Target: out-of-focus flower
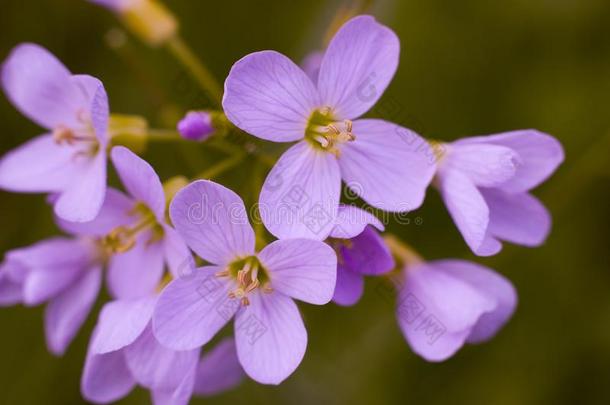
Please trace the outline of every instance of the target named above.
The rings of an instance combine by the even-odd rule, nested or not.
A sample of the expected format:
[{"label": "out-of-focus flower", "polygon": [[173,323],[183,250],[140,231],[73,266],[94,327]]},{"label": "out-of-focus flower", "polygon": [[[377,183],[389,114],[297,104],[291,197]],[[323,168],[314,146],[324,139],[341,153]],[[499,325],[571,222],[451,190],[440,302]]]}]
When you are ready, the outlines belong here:
[{"label": "out-of-focus flower", "polygon": [[527,246],[538,246],[544,242],[550,230],[551,218],[545,206],[528,191],[545,181],[565,159],[562,145],[552,136],[533,130],[521,130],[494,135],[461,139],[445,146],[445,153],[438,163],[437,185],[449,212],[469,247],[478,255],[487,256],[498,253],[502,247],[501,240]]},{"label": "out-of-focus flower", "polygon": [[[234,387],[241,382],[244,374],[238,362],[232,338],[226,340],[200,360],[199,355],[200,350],[173,351],[159,344],[152,333],[151,318],[157,298],[156,292],[150,295],[136,300],[118,300],[106,304],[101,313],[90,343],[81,383],[81,390],[85,399],[98,403],[107,403],[116,401],[127,395],[137,384],[150,390],[155,404],[187,405],[193,393],[204,394],[218,392]],[[223,378],[211,379],[207,377],[217,372],[222,373]]]},{"label": "out-of-focus flower", "polygon": [[17,192],[40,192],[57,194],[54,207],[57,215],[67,220],[82,222],[91,220],[97,215],[103,202],[106,189],[106,158],[108,115],[108,100],[103,85],[98,79],[85,75],[72,75],[61,62],[45,49],[35,44],[22,44],[15,48],[4,63],[2,69],[2,86],[9,100],[26,116],[49,131],[47,134],[37,137],[7,154],[0,162],[0,188]]},{"label": "out-of-focus flower", "polygon": [[57,237],[39,242],[31,246],[10,251],[6,254],[0,275],[0,303],[7,305],[21,303],[27,306],[33,306],[46,303],[44,322],[47,345],[50,351],[56,355],[62,355],[86,319],[94,303],[100,289],[102,268],[105,260],[104,254],[99,244],[88,238],[63,238]]},{"label": "out-of-focus flower", "polygon": [[175,36],[178,28],[178,22],[169,10],[159,0],[87,0],[107,8],[115,12],[127,28],[144,41],[154,46],[160,45]]},{"label": "out-of-focus flower", "polygon": [[205,111],[190,111],[185,116],[178,124],[177,128],[181,136],[186,139],[196,141],[204,141],[213,133],[215,129],[213,124],[211,115]]},{"label": "out-of-focus flower", "polygon": [[153,331],[162,344],[175,350],[193,350],[209,341],[235,315],[235,337],[239,361],[248,375],[260,383],[279,384],[295,370],[303,358],[307,342],[307,335],[301,316],[293,299],[319,305],[328,303],[333,295],[336,279],[336,256],[333,250],[323,242],[305,239],[276,240],[256,254],[254,232],[248,221],[244,204],[238,195],[223,186],[209,181],[201,180],[190,184],[176,195],[170,207],[170,214],[173,224],[191,248],[211,265],[193,270],[190,275],[172,281],[161,293],[153,317]]},{"label": "out-of-focus flower", "polygon": [[313,51],[306,56],[301,63],[301,66],[303,70],[312,81],[312,82],[317,83],[320,69],[324,56],[324,51]]},{"label": "out-of-focus flower", "polygon": [[465,343],[480,343],[491,339],[512,315],[517,303],[517,297],[513,286],[507,279],[487,268],[471,262],[460,260],[440,260],[438,261],[414,263],[407,266],[399,283],[399,297],[397,311],[398,323],[408,343],[416,353],[429,361],[443,361],[455,354]]},{"label": "out-of-focus flower", "polygon": [[384,226],[375,216],[361,209],[351,206],[339,206],[337,221],[327,241],[336,251],[338,260],[337,271],[337,280],[333,300],[337,304],[347,306],[353,305],[361,298],[364,288],[364,275],[375,276],[387,273],[393,269],[395,265],[391,252],[377,231],[384,231]]},{"label": "out-of-focus flower", "polygon": [[108,266],[108,286],[113,297],[119,299],[134,299],[147,295],[158,286],[163,276],[165,263],[175,278],[179,277],[182,271],[189,270],[191,254],[182,239],[172,227],[167,224],[165,215],[166,199],[163,187],[158,176],[149,164],[126,148],[118,146],[112,149],[111,159],[128,195],[110,187],[100,213],[93,221],[86,223],[74,223],[58,220],[60,227],[70,233],[97,237],[111,254]]},{"label": "out-of-focus flower", "polygon": [[300,141],[283,154],[266,179],[260,195],[260,210],[263,221],[270,232],[279,238],[307,237],[324,240],[333,228],[337,214],[342,179],[357,194],[372,206],[389,211],[408,211],[419,207],[423,201],[426,189],[434,174],[434,165],[429,163],[427,143],[412,131],[379,119],[355,119],[370,109],[382,95],[397,69],[399,57],[399,41],[393,31],[378,23],[370,16],[359,16],[347,22],[334,37],[324,55],[316,84],[286,56],[273,51],[257,52],[246,56],[234,64],[226,80],[223,106],[228,119],[239,128],[262,139],[278,142]]}]

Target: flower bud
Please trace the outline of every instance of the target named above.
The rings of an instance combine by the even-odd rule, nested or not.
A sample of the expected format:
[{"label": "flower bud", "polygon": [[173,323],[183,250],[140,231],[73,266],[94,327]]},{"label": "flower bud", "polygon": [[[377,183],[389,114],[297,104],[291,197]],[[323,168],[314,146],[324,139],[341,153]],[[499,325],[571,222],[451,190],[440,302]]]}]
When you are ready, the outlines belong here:
[{"label": "flower bud", "polygon": [[211,115],[207,112],[203,111],[189,111],[186,115],[178,124],[177,128],[182,137],[189,140],[198,141],[204,141],[213,133],[215,129],[213,124]]}]

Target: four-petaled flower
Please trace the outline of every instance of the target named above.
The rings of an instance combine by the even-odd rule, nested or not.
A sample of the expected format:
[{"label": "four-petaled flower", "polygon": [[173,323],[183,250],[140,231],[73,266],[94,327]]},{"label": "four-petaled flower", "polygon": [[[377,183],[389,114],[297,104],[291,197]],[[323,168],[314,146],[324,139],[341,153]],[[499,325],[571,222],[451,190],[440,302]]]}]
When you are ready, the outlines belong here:
[{"label": "four-petaled flower", "polygon": [[[380,119],[356,119],[369,110],[381,96],[397,69],[399,58],[399,41],[395,34],[370,16],[361,16],[352,19],[341,28],[330,43],[323,57],[316,82],[284,55],[273,51],[257,52],[246,56],[234,64],[226,80],[223,106],[228,119],[241,129],[262,139],[278,142],[300,141],[282,155],[266,179],[260,195],[260,210],[263,221],[270,232],[279,238],[307,237],[324,240],[334,225],[340,199],[341,179],[357,194],[373,206],[387,211],[402,212],[418,208],[423,201],[426,189],[434,174],[434,166],[428,160],[428,146],[424,140],[410,130]],[[303,200],[286,202],[296,187],[301,191]]]}]

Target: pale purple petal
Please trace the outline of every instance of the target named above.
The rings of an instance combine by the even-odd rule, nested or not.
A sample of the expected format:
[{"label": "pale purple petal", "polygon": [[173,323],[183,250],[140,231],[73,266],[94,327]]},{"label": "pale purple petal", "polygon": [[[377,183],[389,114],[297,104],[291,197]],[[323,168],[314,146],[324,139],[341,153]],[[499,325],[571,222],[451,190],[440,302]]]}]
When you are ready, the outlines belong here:
[{"label": "pale purple petal", "polygon": [[77,125],[77,115],[79,110],[89,110],[85,95],[71,79],[71,74],[61,62],[47,50],[36,44],[26,43],[14,48],[2,67],[2,84],[5,92],[13,104],[26,116],[44,128],[53,129],[60,125],[72,127]]},{"label": "pale purple petal", "polygon": [[564,152],[560,142],[550,135],[536,130],[519,130],[499,134],[467,138],[457,141],[461,143],[492,143],[510,148],[519,154],[520,164],[514,177],[501,186],[506,192],[520,192],[527,191],[539,185],[551,175],[564,160]]},{"label": "pale purple petal", "polygon": [[370,224],[382,232],[385,228],[379,219],[369,212],[351,205],[340,205],[335,225],[329,236],[333,238],[342,239],[350,239],[362,233],[367,226]]},{"label": "pale purple petal", "polygon": [[362,295],[364,290],[364,276],[360,274],[347,269],[344,265],[340,264],[337,267],[337,281],[336,286],[332,300],[339,305],[346,306],[350,306],[358,302]]},{"label": "pale purple petal", "polygon": [[379,275],[384,274],[390,271],[395,267],[395,263],[391,253],[388,247],[383,239],[373,227],[369,226],[357,236],[349,240],[348,245],[343,245],[340,249],[341,258],[340,260],[346,269],[353,272],[364,275]]},{"label": "pale purple petal", "polygon": [[119,299],[130,299],[143,297],[154,293],[158,285],[162,278],[164,266],[163,241],[158,241],[150,244],[151,232],[145,232],[140,234],[134,247],[126,252],[113,255],[110,260],[108,272],[108,286],[113,297]]},{"label": "pale purple petal", "polygon": [[12,263],[18,263],[21,268],[29,271],[23,274],[22,280],[25,281],[30,271],[46,270],[67,267],[78,267],[88,264],[95,255],[94,245],[85,239],[75,239],[63,237],[53,237],[36,243],[30,246],[9,251],[6,255],[8,260]]},{"label": "pale purple petal", "polygon": [[[135,387],[136,383],[127,367],[124,356],[123,351],[117,351],[101,355],[94,354],[89,350],[81,380],[81,391],[84,398],[90,402],[99,403],[107,403],[114,402],[124,397]],[[95,330],[93,336],[95,339]]]},{"label": "pale purple petal", "polygon": [[45,330],[47,345],[52,353],[58,355],[62,355],[86,319],[95,301],[100,289],[101,279],[101,267],[96,267],[87,270],[85,274],[74,284],[68,289],[51,301],[46,308],[45,313]]},{"label": "pale purple petal", "polygon": [[194,259],[192,254],[182,237],[178,233],[178,232],[169,226],[164,224],[163,228],[164,230],[163,247],[166,264],[174,278],[181,277],[190,272],[194,265]]},{"label": "pale purple petal", "polygon": [[226,80],[223,107],[228,119],[239,128],[262,139],[278,142],[286,142],[295,141],[304,137],[310,115],[319,106],[317,92],[311,80],[301,69],[285,56],[275,51],[263,51],[247,55],[234,64]]},{"label": "pale purple petal", "polygon": [[64,231],[70,234],[77,235],[104,236],[117,227],[129,224],[134,221],[134,216],[130,214],[135,206],[135,201],[130,198],[120,191],[113,188],[108,188],[105,197],[103,204],[98,214],[92,221],[86,222],[74,222],[66,221],[58,217],[55,218],[57,225]]},{"label": "pale purple petal", "polygon": [[152,332],[152,327],[150,324],[135,342],[131,345],[125,348],[125,354],[128,367],[139,384],[150,389],[168,391],[177,389],[188,374],[195,372],[199,358],[199,350],[175,351],[165,348],[157,341]]},{"label": "pale purple petal", "polygon": [[327,303],[331,300],[335,288],[337,259],[334,251],[326,244],[320,241],[305,239],[276,240],[265,247],[258,255],[262,265],[269,273],[272,288],[278,292],[299,300],[313,304],[322,305]]},{"label": "pale purple petal", "polygon": [[210,266],[197,269],[191,274],[182,278],[173,280],[163,291],[158,300],[153,317],[153,329],[156,337],[160,343],[169,348],[176,350],[189,350],[197,348],[208,342],[232,317],[239,306],[239,300],[232,300],[228,298],[228,294],[233,285],[224,278],[219,278],[214,275],[223,268],[214,266]]},{"label": "pale purple petal", "polygon": [[235,334],[238,358],[246,373],[254,380],[263,384],[279,384],[294,372],[302,360],[307,346],[307,334],[299,311],[292,299],[278,292],[269,294],[257,293],[249,295],[250,305],[241,309],[236,315],[235,328]]},{"label": "pale purple petal", "polygon": [[108,97],[102,82],[97,78],[87,75],[72,75],[72,81],[76,83],[86,95],[89,105],[89,117],[96,136],[103,146],[107,145],[108,138],[109,108]]},{"label": "pale purple petal", "polygon": [[82,168],[82,172],[74,179],[74,183],[61,193],[54,207],[56,215],[65,220],[75,222],[85,222],[93,220],[99,212],[104,200],[106,189],[106,157],[104,152],[100,150],[94,158],[88,159]]},{"label": "pale purple petal", "polygon": [[81,159],[75,159],[75,150],[65,145],[60,145],[55,142],[52,135],[47,134],[34,138],[6,154],[0,161],[0,188],[15,192],[58,192],[63,190],[78,178],[78,174],[84,167]]},{"label": "pale purple petal", "polygon": [[301,63],[301,66],[303,70],[312,81],[315,85],[317,83],[320,69],[324,55],[324,51],[313,51],[306,56]]},{"label": "pale purple petal", "polygon": [[66,289],[71,287],[71,285],[81,274],[84,269],[80,266],[53,267],[40,270],[30,271],[23,285],[23,301],[25,305],[32,306],[38,305],[54,297]]},{"label": "pale purple petal", "polygon": [[397,314],[400,328],[412,349],[419,355],[429,361],[443,361],[450,357],[462,346],[481,317],[485,314],[496,310],[498,305],[496,299],[454,275],[435,269],[432,262],[407,269],[406,281],[399,294],[399,300]]},{"label": "pale purple petal", "polygon": [[263,221],[267,229],[279,239],[304,238],[323,240],[327,237],[335,223],[340,196],[341,183],[340,172],[335,156],[329,153],[316,150],[304,140],[293,146],[284,153],[277,162],[265,180],[259,198],[259,210]]},{"label": "pale purple petal", "polygon": [[468,337],[467,343],[480,343],[490,339],[503,327],[513,314],[517,303],[517,295],[514,287],[507,279],[492,270],[474,263],[461,260],[443,260],[431,263],[437,269],[443,271],[447,274],[460,279],[466,282],[478,290],[486,293],[497,301],[497,306],[494,311],[483,314],[480,318]]},{"label": "pale purple petal", "polygon": [[166,203],[163,187],[159,178],[152,166],[125,147],[117,146],[112,149],[111,158],[115,168],[129,194],[136,200],[145,204],[155,214],[158,221],[161,222],[164,220],[165,207]]},{"label": "pale purple petal", "polygon": [[464,175],[456,170],[439,173],[440,191],[445,204],[452,218],[468,245],[474,253],[481,255],[480,249],[486,237],[489,220],[489,209],[484,199],[479,191],[473,183]]},{"label": "pale purple petal", "polygon": [[3,265],[0,269],[0,307],[7,306],[11,306],[21,302],[22,298],[22,289],[21,284],[12,279],[9,275],[6,269],[7,264],[3,264]]},{"label": "pale purple petal", "polygon": [[199,362],[196,377],[194,391],[195,395],[208,396],[212,396],[233,388],[240,384],[245,376],[243,369],[238,360],[235,340],[232,336],[224,339],[202,357]]},{"label": "pale purple petal", "polygon": [[133,0],[87,0],[90,2],[107,8],[113,11],[118,12],[127,9],[130,5],[134,3]]},{"label": "pale purple petal", "polygon": [[503,146],[488,144],[461,144],[456,144],[448,145],[449,151],[442,162],[443,170],[457,170],[468,177],[472,183],[477,186],[490,187],[498,186],[510,179],[514,176],[520,163],[520,159],[517,153],[511,149]]},{"label": "pale purple petal", "polygon": [[502,248],[502,244],[499,240],[494,237],[490,231],[489,227],[482,242],[478,249],[477,248],[476,254],[480,256],[491,256],[496,254],[500,252]]},{"label": "pale purple petal", "polygon": [[180,385],[174,390],[154,390],[152,393],[152,399],[153,405],[188,405],[192,395],[195,382],[195,378],[196,370],[187,374],[183,379]]},{"label": "pale purple petal", "polygon": [[426,190],[431,181],[435,171],[435,166],[430,156],[433,155],[427,142],[410,130],[386,121],[375,119],[364,119],[353,122],[353,132],[357,139],[343,145],[338,159],[343,179],[352,190],[372,206],[386,211],[399,212],[411,211],[419,207],[423,202]]},{"label": "pale purple petal", "polygon": [[245,207],[240,197],[228,188],[214,182],[205,180],[200,180],[192,183],[178,192],[170,204],[170,214],[172,222],[177,230],[191,249],[204,259],[215,264],[227,264],[235,258],[253,254],[255,241],[254,232],[249,222]]},{"label": "pale purple petal", "polygon": [[320,68],[317,86],[320,93],[322,105],[328,105],[334,109],[337,116],[342,119],[351,119],[359,117],[371,108],[381,96],[389,84],[397,69],[399,60],[400,46],[398,38],[392,30],[380,24],[372,16],[358,16],[347,22],[337,33],[329,44]]},{"label": "pale purple petal", "polygon": [[122,300],[112,301],[106,304],[101,310],[96,329],[96,334],[91,338],[90,351],[94,354],[103,354],[115,351],[123,348],[131,344],[142,334],[146,327],[150,322],[156,301],[156,296],[150,296],[135,300]]},{"label": "pale purple petal", "polygon": [[509,194],[497,189],[482,189],[481,192],[490,210],[489,232],[499,239],[526,246],[534,247],[543,244],[550,232],[552,219],[548,211],[538,199],[527,193]]}]

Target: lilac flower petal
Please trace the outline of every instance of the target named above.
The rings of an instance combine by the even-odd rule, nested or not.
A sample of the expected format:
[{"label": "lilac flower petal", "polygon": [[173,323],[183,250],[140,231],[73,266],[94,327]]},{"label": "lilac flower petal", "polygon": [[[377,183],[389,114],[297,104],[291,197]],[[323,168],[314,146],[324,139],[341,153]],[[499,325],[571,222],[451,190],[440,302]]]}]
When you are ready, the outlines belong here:
[{"label": "lilac flower petal", "polygon": [[369,212],[351,205],[340,205],[335,225],[329,236],[333,238],[342,239],[350,239],[362,233],[367,226],[367,225],[371,225],[381,231],[385,229],[384,225],[379,220],[379,219]]},{"label": "lilac flower petal", "polygon": [[199,362],[195,381],[194,394],[202,396],[212,396],[228,390],[235,387],[241,383],[245,375],[243,369],[238,360],[235,340],[232,336],[224,339],[211,350],[202,357]]},{"label": "lilac flower petal", "polygon": [[439,175],[439,181],[441,194],[445,204],[452,218],[468,245],[475,254],[482,255],[481,248],[486,236],[489,219],[489,209],[484,199],[479,191],[473,183],[464,175],[457,171],[448,171]]},{"label": "lilac flower petal", "polygon": [[426,190],[431,181],[436,168],[431,159],[432,152],[426,141],[410,130],[386,121],[375,119],[366,119],[353,122],[353,132],[357,139],[342,146],[339,161],[343,179],[353,191],[371,205],[385,211],[402,212],[414,210],[422,204]]},{"label": "lilac flower petal", "polygon": [[306,74],[287,57],[275,51],[263,51],[247,55],[234,64],[226,80],[223,107],[228,119],[239,128],[262,139],[278,142],[286,142],[295,141],[304,137],[309,118],[315,108],[319,107],[316,89]]},{"label": "lilac flower petal", "polygon": [[81,391],[84,398],[90,402],[99,403],[109,403],[114,402],[124,397],[135,387],[136,383],[127,367],[124,356],[123,351],[117,351],[106,354],[98,355],[89,352],[87,356],[85,365],[81,380]]},{"label": "lilac flower petal", "polygon": [[152,327],[150,324],[135,342],[131,345],[125,348],[125,354],[128,367],[139,384],[150,389],[165,391],[172,391],[178,388],[186,375],[195,372],[199,358],[199,350],[179,351],[175,351],[165,348],[157,341],[152,332]]},{"label": "lilac flower petal", "polygon": [[342,247],[340,251],[342,256],[343,263],[346,269],[353,272],[364,275],[382,275],[392,270],[395,266],[395,262],[388,247],[383,239],[374,228],[368,225],[363,232],[350,240],[350,244]]},{"label": "lilac flower petal", "polygon": [[92,245],[87,240],[74,239],[63,237],[54,237],[37,242],[30,246],[10,251],[6,254],[8,260],[12,263],[17,263],[23,269],[27,269],[28,273],[23,278],[24,282],[30,271],[34,271],[67,267],[76,267],[83,266],[89,263],[95,252]]},{"label": "lilac flower petal", "polygon": [[73,235],[104,236],[117,227],[132,223],[135,218],[129,213],[135,207],[135,202],[130,198],[120,191],[113,188],[108,188],[104,200],[103,204],[98,214],[92,221],[86,222],[74,222],[66,221],[58,217],[55,218],[56,223],[63,231]]},{"label": "lilac flower petal", "polygon": [[290,239],[288,240],[278,240],[268,245],[259,253],[258,257],[262,265],[269,273],[272,288],[276,291],[299,300],[313,304],[322,305],[328,303],[332,298],[336,282],[336,272],[337,260],[336,255],[332,248],[323,242],[306,239]]},{"label": "lilac flower petal", "polygon": [[505,191],[514,193],[527,191],[539,185],[551,175],[564,160],[564,152],[560,142],[550,135],[534,130],[519,130],[499,134],[468,138],[458,141],[462,143],[491,143],[511,148],[519,154],[520,164],[517,169],[516,175],[501,186]]},{"label": "lilac flower petal", "polygon": [[47,134],[34,138],[6,154],[0,161],[0,188],[15,192],[58,192],[63,190],[72,183],[83,166],[80,161],[74,159],[74,149],[56,143],[51,135]]},{"label": "lilac flower petal", "polygon": [[161,344],[175,350],[189,350],[197,348],[208,342],[231,318],[239,306],[239,301],[229,299],[228,294],[232,286],[226,279],[216,277],[215,273],[223,269],[214,265],[197,269],[191,274],[182,278],[173,280],[163,291],[158,300],[153,317],[153,326],[154,334]]},{"label": "lilac flower petal", "polygon": [[399,304],[397,314],[400,328],[412,349],[419,355],[429,361],[442,361],[452,356],[465,342],[471,331],[482,316],[495,310],[498,306],[497,301],[486,293],[453,275],[435,269],[433,263],[428,263],[409,269],[404,287],[399,294]]},{"label": "lilac flower petal", "polygon": [[45,313],[45,329],[47,344],[50,351],[56,355],[62,355],[86,319],[95,301],[100,289],[102,268],[98,266],[90,269],[74,284],[68,289],[51,301],[46,308]]},{"label": "lilac flower petal", "polygon": [[90,349],[91,353],[96,354],[104,354],[121,349],[133,343],[143,332],[151,320],[156,300],[156,296],[151,296],[133,300],[118,300],[107,303],[102,309],[98,321],[95,335],[91,338]]},{"label": "lilac flower petal", "polygon": [[173,277],[178,278],[188,273],[193,269],[195,264],[193,256],[188,247],[178,232],[168,225],[164,225],[163,228],[165,233],[163,243],[163,249],[166,263]]},{"label": "lilac flower petal", "polygon": [[237,312],[235,324],[235,335],[238,358],[246,373],[254,380],[260,383],[278,385],[294,372],[302,360],[307,346],[307,333],[297,306],[291,298],[278,292],[269,294],[257,293],[249,295],[250,305]]},{"label": "lilac flower petal", "polygon": [[481,191],[490,209],[489,231],[497,238],[521,245],[534,247],[543,244],[550,232],[552,219],[548,211],[538,199],[527,193],[510,194],[496,189],[483,189]]},{"label": "lilac flower petal", "polygon": [[23,300],[25,305],[32,306],[38,305],[54,297],[70,286],[82,273],[83,268],[75,266],[64,267],[45,269],[30,272],[23,286]]},{"label": "lilac flower petal", "polygon": [[90,2],[107,8],[113,11],[119,12],[128,8],[134,2],[131,0],[87,0]]},{"label": "lilac flower petal", "polygon": [[497,145],[477,143],[478,144],[457,144],[449,145],[450,151],[443,163],[443,170],[458,170],[469,178],[475,185],[485,187],[495,187],[505,182],[514,176],[519,165],[519,157],[516,152],[509,148]]},{"label": "lilac flower petal", "polygon": [[502,244],[499,240],[494,237],[490,231],[489,227],[482,242],[477,250],[476,254],[480,256],[491,256],[496,254],[500,252],[502,248]]},{"label": "lilac flower petal", "polygon": [[62,193],[60,195],[54,206],[56,215],[65,220],[75,222],[85,222],[93,220],[99,212],[104,200],[106,189],[106,158],[104,152],[98,152],[97,155],[83,166],[79,177],[74,179],[74,183]]},{"label": "lilac flower petal", "polygon": [[53,129],[60,125],[72,127],[77,125],[77,115],[79,110],[83,109],[88,110],[87,101],[84,94],[71,79],[71,74],[61,62],[47,50],[36,44],[26,43],[14,48],[2,67],[2,84],[5,92],[11,101],[24,115],[44,128]]},{"label": "lilac flower petal", "polygon": [[89,103],[89,112],[93,128],[96,136],[103,146],[107,145],[108,138],[109,108],[108,97],[102,82],[97,78],[87,75],[72,75],[72,81],[76,83],[86,95]]},{"label": "lilac flower petal", "polygon": [[244,204],[240,197],[228,188],[214,182],[205,180],[200,180],[192,183],[178,192],[170,204],[170,214],[172,222],[177,230],[191,249],[204,259],[212,263],[221,265],[228,263],[237,257],[250,255],[254,253],[255,238],[253,229],[249,223]]},{"label": "lilac flower petal", "polygon": [[364,279],[363,275],[357,273],[349,270],[343,265],[339,264],[337,268],[337,281],[336,286],[332,300],[339,305],[346,306],[352,306],[362,297],[364,290]]},{"label": "lilac flower petal", "polygon": [[306,56],[301,63],[301,66],[303,70],[315,85],[317,83],[320,69],[324,55],[324,51],[313,51]]},{"label": "lilac flower petal", "polygon": [[11,306],[21,302],[22,298],[22,289],[21,284],[16,282],[10,278],[5,269],[4,266],[0,270],[0,307],[7,306]]},{"label": "lilac flower petal", "polygon": [[143,297],[154,293],[162,278],[164,266],[163,247],[163,242],[159,241],[152,243],[148,242],[152,236],[150,232],[145,232],[138,237],[135,246],[126,252],[111,256],[108,274],[108,284],[112,297],[119,299],[131,299]]},{"label": "lilac flower petal", "polygon": [[162,184],[158,176],[152,166],[125,147],[117,146],[112,149],[111,156],[112,161],[120,177],[123,184],[131,196],[138,201],[144,203],[156,215],[158,222],[163,222],[166,202]]},{"label": "lilac flower petal", "polygon": [[490,296],[495,298],[498,304],[494,311],[483,314],[480,318],[468,337],[467,343],[479,343],[491,339],[504,325],[510,318],[514,312],[517,302],[517,295],[515,289],[509,281],[499,274],[487,268],[474,263],[461,260],[443,260],[432,262],[436,269],[441,270],[453,277],[457,277],[480,291],[484,291]]},{"label": "lilac flower petal", "polygon": [[190,401],[192,394],[195,381],[195,371],[194,371],[185,375],[180,385],[175,390],[154,390],[152,393],[152,399],[153,405],[188,405]]},{"label": "lilac flower petal", "polygon": [[400,46],[398,38],[392,30],[380,24],[372,16],[359,16],[348,21],[337,33],[329,44],[320,68],[317,87],[320,93],[322,105],[327,105],[336,109],[336,114],[342,119],[351,119],[359,117],[371,108],[381,96],[389,84],[397,69],[399,60]]},{"label": "lilac flower petal", "polygon": [[282,155],[267,177],[263,185],[259,200],[259,208],[262,219],[267,229],[279,239],[304,238],[323,240],[328,236],[335,223],[340,196],[341,183],[340,172],[336,159],[332,154],[315,150],[307,142],[303,141],[293,146]]}]

